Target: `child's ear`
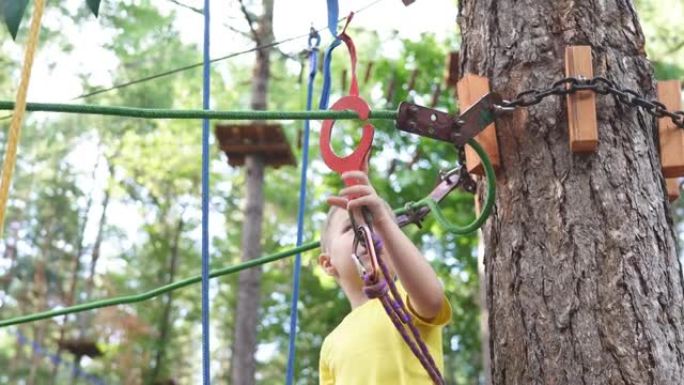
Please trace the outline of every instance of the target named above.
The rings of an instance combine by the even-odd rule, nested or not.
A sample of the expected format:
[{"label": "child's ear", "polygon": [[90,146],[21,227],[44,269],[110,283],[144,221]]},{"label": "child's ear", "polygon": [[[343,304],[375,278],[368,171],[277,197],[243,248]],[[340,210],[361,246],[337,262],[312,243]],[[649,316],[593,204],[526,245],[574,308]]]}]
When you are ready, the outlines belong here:
[{"label": "child's ear", "polygon": [[330,256],[326,253],[323,253],[319,255],[319,260],[318,258],[319,265],[329,276],[336,277],[338,276],[337,271],[333,264],[332,264]]}]

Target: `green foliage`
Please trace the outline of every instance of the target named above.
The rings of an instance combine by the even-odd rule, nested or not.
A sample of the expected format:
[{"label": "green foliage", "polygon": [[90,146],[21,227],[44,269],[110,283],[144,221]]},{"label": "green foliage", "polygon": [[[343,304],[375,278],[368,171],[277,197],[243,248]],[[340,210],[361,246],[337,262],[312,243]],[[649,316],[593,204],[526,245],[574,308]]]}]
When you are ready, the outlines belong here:
[{"label": "green foliage", "polygon": [[16,39],[16,37],[23,15],[28,3],[28,0],[2,0],[0,3],[0,9],[2,12],[3,19],[13,39]]},{"label": "green foliage", "polygon": [[[29,0],[0,0],[0,13],[13,40],[16,39],[17,34],[26,10]],[[99,8],[101,0],[86,0],[88,6],[92,13],[97,17],[99,12]]]},{"label": "green foliage", "polygon": [[86,0],[87,2],[87,4],[93,14],[97,17],[99,13],[100,1],[101,0]]},{"label": "green foliage", "polygon": [[681,23],[681,16],[684,12],[684,4],[678,0],[665,0],[657,2],[639,0],[635,2],[646,39],[646,48],[648,55],[654,66],[656,76],[658,80],[679,79],[684,78],[684,27]]},{"label": "green foliage", "polygon": [[[0,312],[7,317],[65,304],[75,260],[80,264],[76,277],[77,302],[144,291],[200,272],[200,123],[192,121],[154,121],[93,116],[43,115],[30,115],[22,135],[21,150],[9,205],[6,244],[0,251]],[[85,370],[113,383],[148,384],[166,379],[193,384],[198,370],[200,289],[190,288],[137,305],[97,310],[87,317],[66,317],[66,336],[86,335],[98,340],[106,356],[83,364]],[[444,334],[445,374],[449,384],[478,384],[481,368],[479,325],[479,283],[475,235],[457,236],[447,233],[429,216],[421,228],[409,226],[405,233],[421,247],[444,283],[455,316]],[[445,57],[453,41],[441,41],[428,33],[415,40],[400,40],[390,58],[382,48],[387,38],[374,32],[351,28],[358,48],[361,94],[373,108],[392,108],[405,99],[431,106],[437,84],[443,83]],[[196,62],[201,55],[198,47],[184,43],[175,26],[177,19],[173,13],[161,13],[150,0],[112,2],[99,25],[113,37],[108,45],[119,61],[109,81],[120,83]],[[395,208],[424,197],[434,186],[440,169],[447,170],[456,165],[457,156],[452,146],[399,132],[390,121],[377,121],[370,177],[378,192]],[[303,255],[296,362],[297,383],[316,383],[319,349],[323,339],[350,309],[338,285],[318,269],[316,250]],[[264,266],[259,332],[258,384],[283,384],[286,361],[293,260],[285,260]],[[225,157],[213,142],[211,152],[211,268],[231,266],[240,261],[245,177],[241,169],[227,167]],[[294,245],[299,166],[267,170],[264,195],[266,200],[262,246],[266,254]],[[198,69],[88,98],[87,103],[168,108],[197,108],[202,98]],[[215,381],[225,381],[229,374],[237,275],[212,281],[213,360],[216,366]],[[680,33],[671,32],[659,7],[640,1],[649,52],[659,78],[683,77],[681,51],[676,50]],[[309,180],[304,239],[316,239],[327,209],[325,197],[338,191],[342,182],[321,162],[317,144],[318,122],[312,122]],[[215,109],[249,109],[251,72],[249,61],[232,60],[213,66],[212,84]],[[306,79],[299,80],[299,61],[272,54],[268,109],[300,110],[305,107]],[[11,369],[0,373],[0,383],[24,383],[29,378],[32,364],[30,347],[18,349],[12,337],[0,334],[0,367]],[[462,225],[474,219],[473,196],[455,192],[441,205],[448,218]],[[333,148],[340,153],[350,152],[358,140],[358,124],[337,122],[333,134]],[[343,46],[334,52],[332,102],[347,92],[339,76],[350,64]],[[47,383],[52,376],[56,385],[71,383],[68,367],[59,368],[55,376],[47,358],[39,360],[36,383]],[[44,322],[43,348],[54,352],[62,321]],[[0,54],[0,86],[8,90],[18,66]],[[295,143],[303,122],[282,122],[298,161],[302,151]],[[436,100],[436,109],[457,111],[451,91],[443,90]],[[91,81],[91,68],[81,70],[85,91],[103,86]],[[72,48],[72,43],[52,37],[45,43],[65,52]],[[91,294],[87,292],[89,274],[96,251],[99,255]],[[64,20],[88,16],[83,6],[77,15],[61,4]],[[102,227],[102,247],[96,250],[95,233]],[[112,197],[100,223],[105,193]],[[99,1],[87,1],[91,10],[97,14]],[[0,120],[0,143],[8,123]],[[317,100],[321,85],[320,72],[315,87]],[[34,335],[33,325],[25,327],[26,335]],[[176,274],[170,273],[175,254]],[[367,81],[364,73],[373,64]],[[100,159],[96,170],[92,159]]]}]

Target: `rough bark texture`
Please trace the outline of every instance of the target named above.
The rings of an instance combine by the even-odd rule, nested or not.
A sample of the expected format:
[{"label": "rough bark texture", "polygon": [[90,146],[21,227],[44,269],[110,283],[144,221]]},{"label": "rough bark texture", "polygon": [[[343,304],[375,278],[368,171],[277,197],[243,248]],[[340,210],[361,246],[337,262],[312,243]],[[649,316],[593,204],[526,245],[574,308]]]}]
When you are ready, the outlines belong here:
[{"label": "rough bark texture", "polygon": [[480,323],[480,334],[482,365],[482,385],[491,385],[491,355],[489,329],[489,312],[487,307],[486,272],[485,274],[484,255],[485,249],[482,235],[480,237],[480,241],[478,245],[477,255],[478,259],[478,275],[480,286],[479,291]]},{"label": "rough bark texture", "polygon": [[[485,257],[493,385],[535,384],[584,385],[681,384],[684,377],[684,338],[683,283],[655,140],[655,122],[650,116],[617,103],[613,97],[598,96],[599,145],[597,153],[582,155],[569,152],[565,100],[553,96],[539,105],[500,118],[496,126],[503,165],[497,181],[497,206],[485,229]],[[461,0],[459,4],[462,36],[461,73],[473,73],[489,77],[493,89],[509,99],[522,90],[546,87],[563,76],[563,53],[566,45],[592,45],[595,75],[606,77],[646,95],[654,97],[653,74],[644,52],[644,38],[633,6],[629,0],[569,1]]]},{"label": "rough bark texture", "polygon": [[[241,272],[239,276],[239,290],[236,308],[236,313],[234,344],[231,363],[232,380],[231,384],[240,385],[254,385],[256,368],[255,354],[257,346],[257,328],[259,324],[258,312],[260,303],[261,275],[262,271],[260,267],[255,267]],[[263,159],[258,156],[247,156],[245,163],[247,175],[247,200],[245,210],[245,222],[243,226],[243,254],[242,261],[253,259],[261,255],[261,227],[263,215],[263,176],[264,166]]]},{"label": "rough bark texture", "polygon": [[[261,286],[261,267],[257,267],[239,272],[239,289],[236,307],[235,333],[231,358],[231,385],[255,385],[257,336],[259,322],[258,313],[260,304]],[[263,213],[263,187],[265,163],[261,155],[247,155],[245,159],[246,185],[245,220],[243,224],[242,243],[243,247],[242,262],[262,256],[261,244]],[[253,75],[251,108],[255,110],[265,110],[267,106],[268,83],[270,75],[270,48],[257,51]],[[263,0],[263,14],[259,20],[258,28],[255,32],[255,42],[259,45],[265,45],[273,41],[272,23],[273,17],[273,0]]]}]

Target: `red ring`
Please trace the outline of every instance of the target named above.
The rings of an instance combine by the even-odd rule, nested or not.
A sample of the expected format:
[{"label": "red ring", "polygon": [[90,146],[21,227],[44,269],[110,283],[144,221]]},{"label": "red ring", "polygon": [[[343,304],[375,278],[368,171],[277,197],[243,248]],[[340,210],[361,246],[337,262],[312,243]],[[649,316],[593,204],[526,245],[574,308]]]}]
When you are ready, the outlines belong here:
[{"label": "red ring", "polygon": [[[348,171],[357,170],[363,170],[371,149],[374,133],[374,127],[369,122],[363,126],[362,137],[358,146],[351,154],[345,157],[339,157],[333,151],[330,145],[331,134],[334,120],[329,119],[323,121],[321,130],[320,143],[320,147],[323,160],[329,168],[341,174]],[[330,110],[351,110],[356,112],[361,120],[367,120],[370,113],[370,107],[361,97],[350,95],[341,98],[330,107]]]}]

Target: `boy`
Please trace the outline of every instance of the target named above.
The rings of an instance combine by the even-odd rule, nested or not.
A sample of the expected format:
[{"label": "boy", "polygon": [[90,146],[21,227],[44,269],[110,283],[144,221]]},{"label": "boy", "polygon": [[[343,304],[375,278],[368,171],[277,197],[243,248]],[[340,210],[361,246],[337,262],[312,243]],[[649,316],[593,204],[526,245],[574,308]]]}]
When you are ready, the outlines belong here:
[{"label": "boy", "polygon": [[[373,216],[373,230],[383,240],[382,257],[391,271],[390,275],[398,277],[398,286],[412,319],[441,372],[443,368],[442,339],[442,327],[451,319],[451,308],[444,295],[443,288],[434,271],[415,246],[396,225],[393,214],[387,203],[377,195],[364,172],[352,171],[342,174],[342,179],[355,179],[359,184],[342,189],[338,196],[328,197],[328,203],[332,206],[322,233],[321,244],[322,253],[319,257],[319,264],[327,274],[335,278],[351,305],[352,310],[325,339],[321,348],[320,365],[320,385],[411,385],[432,384],[430,377],[406,344],[386,313],[378,299],[369,300],[363,292],[363,282],[352,259],[354,235],[347,210],[359,212],[362,206],[367,207]],[[367,265],[369,256],[364,252],[359,258]]]}]

